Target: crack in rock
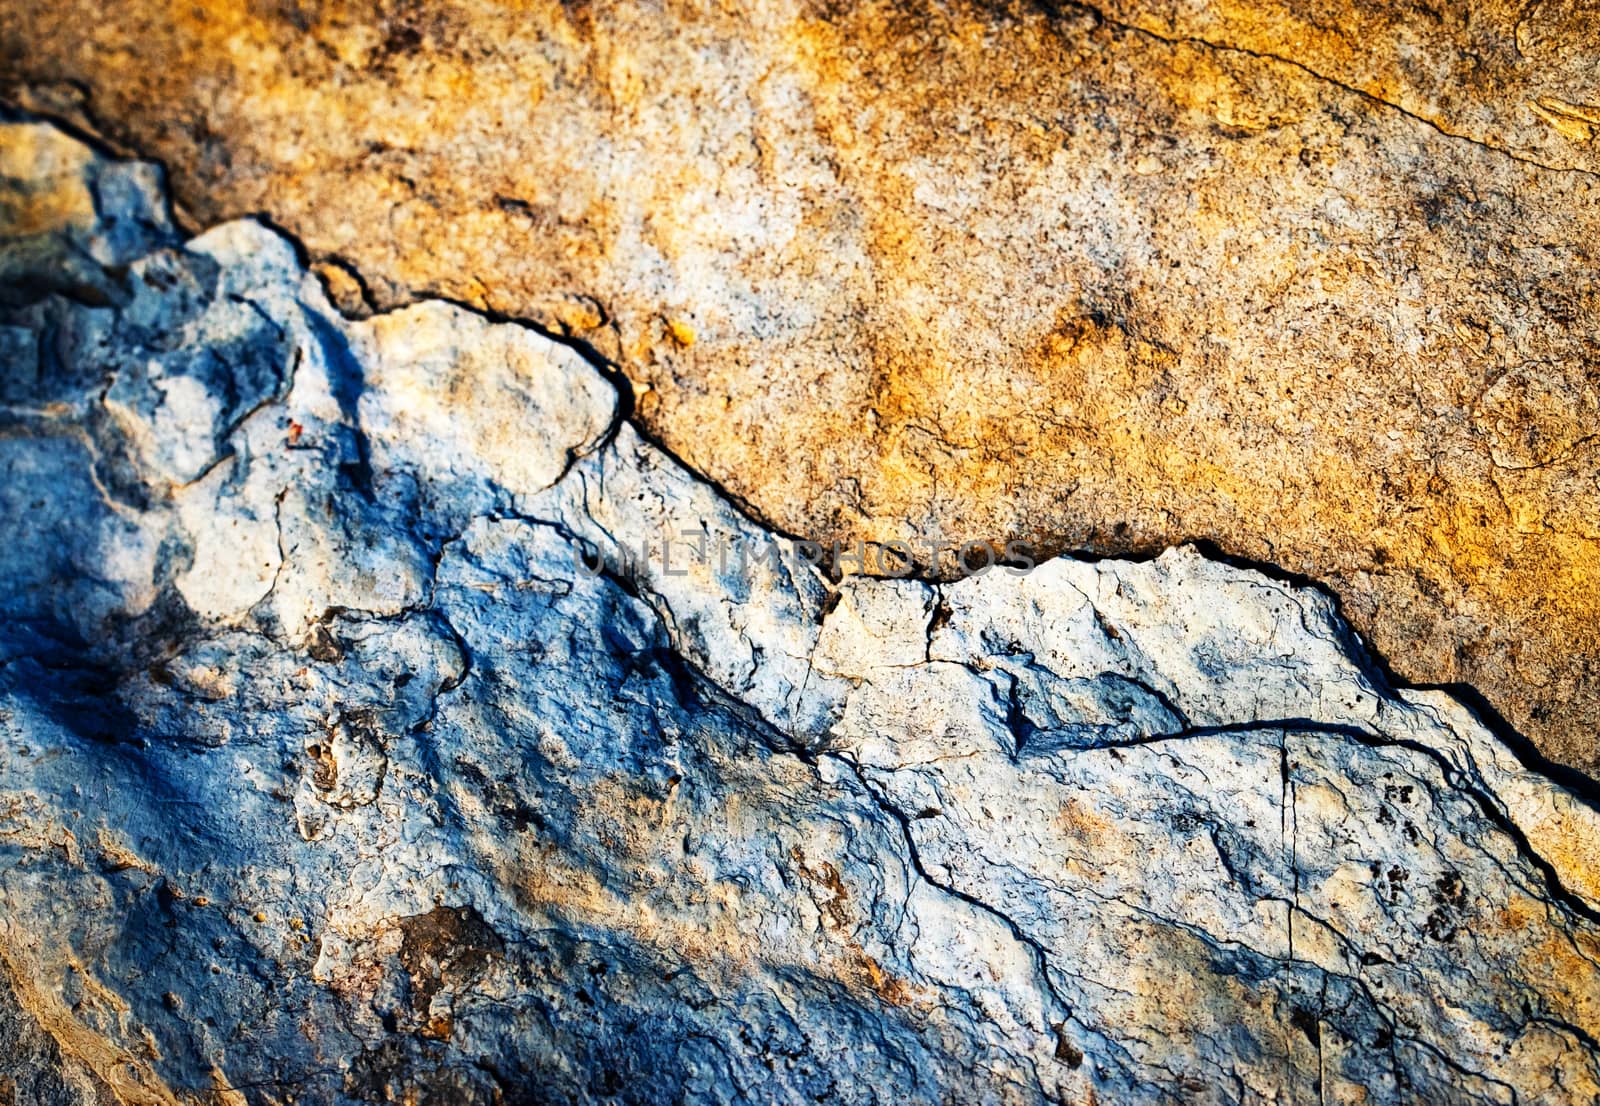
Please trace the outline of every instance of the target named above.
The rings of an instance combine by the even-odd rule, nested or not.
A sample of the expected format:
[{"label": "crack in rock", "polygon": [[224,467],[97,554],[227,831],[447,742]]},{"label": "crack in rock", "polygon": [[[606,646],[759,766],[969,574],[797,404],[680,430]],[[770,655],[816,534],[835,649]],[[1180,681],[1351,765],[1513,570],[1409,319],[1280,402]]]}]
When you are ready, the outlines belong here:
[{"label": "crack in rock", "polygon": [[[577,349],[628,394],[612,411],[778,530],[842,545],[909,543],[929,576],[956,576],[953,557],[920,552],[939,536],[1042,554],[1148,555],[1191,540],[1331,587],[1350,621],[1407,682],[1473,687],[1547,758],[1600,775],[1600,626],[1591,597],[1600,593],[1600,301],[1592,280],[1600,237],[1600,42],[1585,0],[1307,4],[1297,0],[774,0],[665,9],[641,0],[349,4],[171,7],[167,0],[14,0],[0,67],[0,115],[65,119],[125,151],[165,159],[191,228],[262,212],[294,234],[340,310],[366,318],[365,339],[386,340],[374,312],[424,300],[466,305]],[[19,221],[103,227],[96,240],[47,233],[12,251],[18,272],[72,250],[50,278],[64,295],[107,304],[118,291],[96,262],[131,263],[147,229],[173,233],[147,165],[142,180],[50,141],[32,130],[53,185],[7,194]],[[116,374],[116,404],[96,417],[129,421],[127,446],[160,446],[173,470],[198,475],[261,382],[241,373],[239,401],[145,374],[142,359]],[[183,392],[218,406],[211,420],[140,437],[142,411],[177,411]],[[136,494],[125,456],[105,456],[108,494]],[[463,358],[457,391],[478,371],[496,391],[507,383],[493,360]],[[356,435],[348,474],[360,489],[372,462]],[[477,410],[457,404],[411,409],[421,423],[442,410],[470,423]],[[566,442],[572,463],[610,440]],[[355,373],[339,372],[345,405],[361,391]]]},{"label": "crack in rock", "polygon": [[[1444,693],[1392,687],[1366,664],[1328,596],[1179,548],[1147,562],[1062,560],[945,583],[822,577],[700,479],[618,420],[611,388],[578,354],[537,334],[437,302],[346,321],[275,231],[236,221],[182,243],[157,223],[108,254],[38,244],[3,310],[9,413],[0,437],[0,905],[0,1088],[37,1103],[692,1102],[1254,1103],[1307,1101],[1577,1103],[1600,1094],[1600,812],[1516,758],[1464,705]],[[92,221],[161,208],[149,189],[99,202]],[[91,220],[66,237],[109,241]]]}]

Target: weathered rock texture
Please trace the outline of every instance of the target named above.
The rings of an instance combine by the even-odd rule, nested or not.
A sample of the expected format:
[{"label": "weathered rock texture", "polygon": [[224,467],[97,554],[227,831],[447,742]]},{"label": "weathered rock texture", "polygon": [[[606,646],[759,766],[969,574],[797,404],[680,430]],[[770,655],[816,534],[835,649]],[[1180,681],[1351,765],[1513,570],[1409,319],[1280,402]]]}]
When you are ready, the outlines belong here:
[{"label": "weathered rock texture", "polygon": [[274,230],[239,220],[179,244],[145,168],[101,162],[52,129],[4,129],[7,295],[0,451],[0,837],[1,1089],[27,1103],[1090,1102],[1591,1103],[1600,1088],[1600,813],[1520,762],[1447,694],[1395,689],[1367,665],[1326,595],[1178,550],[1144,562],[1065,560],[943,584],[850,577],[837,586],[793,559],[762,560],[770,536],[618,418],[613,390],[568,347],[438,302],[347,323]]},{"label": "weathered rock texture", "polygon": [[[1262,4],[1129,0],[1104,6],[937,1],[652,5],[633,1],[431,4],[78,2],[14,0],[1,65],[18,100],[97,125],[124,146],[164,157],[196,226],[260,210],[293,230],[317,258],[345,258],[384,307],[435,293],[582,337],[634,380],[639,420],[663,444],[781,529],[815,539],[1028,538],[1046,550],[1151,551],[1194,538],[1325,581],[1396,669],[1417,682],[1469,682],[1548,753],[1593,772],[1600,763],[1600,513],[1595,242],[1600,242],[1600,43],[1592,10],[1574,2]],[[343,271],[339,294],[359,307],[357,278]]]}]

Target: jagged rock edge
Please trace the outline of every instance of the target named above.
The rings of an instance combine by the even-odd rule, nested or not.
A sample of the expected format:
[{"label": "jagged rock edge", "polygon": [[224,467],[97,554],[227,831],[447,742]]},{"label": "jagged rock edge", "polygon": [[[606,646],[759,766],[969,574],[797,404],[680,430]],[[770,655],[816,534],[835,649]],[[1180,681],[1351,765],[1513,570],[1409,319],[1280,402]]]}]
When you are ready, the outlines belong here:
[{"label": "jagged rock edge", "polygon": [[[979,898],[931,878],[917,857],[909,826],[910,814],[899,808],[871,783],[862,764],[833,750],[789,749],[805,761],[809,755],[829,757],[848,767],[886,814],[898,824],[912,852],[913,864],[922,879],[935,889],[983,909],[1010,927],[1019,941],[1029,946],[1040,958],[1040,975],[1049,990],[1049,961],[1044,952],[1007,913]],[[495,317],[454,303],[458,309],[470,310],[488,323],[516,325],[577,352],[610,382],[617,395],[607,430],[596,442],[579,452],[569,451],[568,463],[546,491],[571,481],[573,466],[583,457],[599,456],[612,448],[624,424],[632,421],[626,411],[629,396],[625,387],[594,363],[594,355],[562,337],[546,333],[540,328],[515,319]],[[667,597],[652,589],[646,580],[635,574],[617,583],[645,599],[674,645],[673,658],[695,670],[710,686],[719,687],[742,703],[742,697],[713,674],[696,664],[690,651],[684,649],[681,634]],[[1374,736],[1303,719],[1276,719],[1187,728],[1178,732],[1151,736],[1148,742],[1181,740],[1187,737],[1245,732],[1255,729],[1280,731],[1293,730],[1308,726],[1336,732],[1340,737],[1361,739]],[[1503,829],[1511,829],[1520,849],[1551,880],[1551,888],[1569,909],[1577,905],[1589,920],[1597,920],[1593,910],[1568,894],[1555,877],[1553,867],[1537,854],[1521,833],[1503,815],[1498,818],[1487,797],[1495,791],[1473,771],[1482,790],[1475,786],[1467,790]],[[700,485],[731,511],[770,533],[746,506],[738,503],[716,486],[633,427],[646,448],[661,454],[671,467]],[[1336,617],[1334,625],[1345,638],[1339,645],[1358,669],[1371,667],[1358,639],[1343,620]],[[465,669],[460,679],[450,686],[440,688],[442,694],[461,686],[471,671],[471,657],[462,637],[441,613],[428,607],[431,614],[443,620],[462,648]],[[423,611],[423,606],[390,616],[352,610],[340,613],[364,621],[406,617]],[[766,727],[776,734],[785,734],[786,728],[755,704],[744,701],[743,705],[760,714]],[[1436,750],[1419,748],[1438,763],[1448,781],[1459,772]],[[256,220],[293,246],[304,269],[305,251],[297,241],[263,220]],[[1145,559],[1121,557],[1089,558],[1068,558],[1113,564],[1138,564]],[[234,423],[234,430],[270,404],[270,400],[249,411]],[[1381,670],[1373,674],[1384,678],[1376,684],[1380,690],[1391,690],[1392,683]],[[559,522],[529,517],[522,521],[561,528]],[[945,586],[936,581],[919,581],[939,595]],[[1337,600],[1320,587],[1312,590],[1336,606]],[[513,517],[501,514],[476,516],[468,522],[480,519]],[[356,435],[363,435],[358,418],[350,428]],[[411,306],[424,306],[430,302],[446,302],[424,298]],[[441,542],[441,547],[461,538],[457,535]],[[437,587],[437,577],[430,581],[430,590]],[[1450,1063],[1449,1058],[1441,1056],[1441,1062]],[[577,538],[568,532],[569,540]]]}]

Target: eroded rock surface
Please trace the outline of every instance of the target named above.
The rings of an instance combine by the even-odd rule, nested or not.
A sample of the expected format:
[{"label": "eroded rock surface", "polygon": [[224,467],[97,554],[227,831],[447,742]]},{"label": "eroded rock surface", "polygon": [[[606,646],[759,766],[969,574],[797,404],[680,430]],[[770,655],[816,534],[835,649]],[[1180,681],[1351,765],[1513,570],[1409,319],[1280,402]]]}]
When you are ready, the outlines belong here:
[{"label": "eroded rock surface", "polygon": [[[235,221],[179,245],[158,217],[145,221],[144,256],[84,262],[110,229],[73,213],[31,225],[28,282],[10,286],[0,443],[0,951],[11,992],[0,998],[0,1086],[48,1103],[1163,1102],[1589,1103],[1600,1091],[1600,813],[1520,761],[1446,694],[1396,689],[1366,664],[1327,596],[1177,549],[1147,562],[1066,560],[944,584],[849,577],[836,586],[792,557],[768,557],[771,536],[617,418],[614,392],[569,348],[438,302],[346,322],[275,231]],[[118,172],[44,127],[7,128],[8,189],[30,195]]]},{"label": "eroded rock surface", "polygon": [[1029,539],[1047,551],[1149,552],[1195,538],[1324,581],[1343,598],[1347,615],[1410,680],[1469,683],[1549,754],[1594,772],[1600,719],[1600,511],[1595,244],[1600,238],[1600,52],[1592,10],[1568,2],[1257,4],[1121,0],[1103,5],[765,0],[758,4],[494,3],[98,4],[20,1],[1,32],[11,95],[165,159],[196,225],[266,211],[327,260],[344,307],[362,308],[361,275],[380,306],[435,293],[581,337],[633,379],[642,426],[781,530],[815,539]]}]

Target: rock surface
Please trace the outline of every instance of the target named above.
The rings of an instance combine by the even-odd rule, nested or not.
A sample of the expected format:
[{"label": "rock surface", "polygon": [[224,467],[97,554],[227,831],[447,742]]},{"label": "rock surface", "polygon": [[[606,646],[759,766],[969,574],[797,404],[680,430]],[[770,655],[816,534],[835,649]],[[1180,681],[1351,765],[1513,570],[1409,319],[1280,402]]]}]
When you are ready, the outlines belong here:
[{"label": "rock surface", "polygon": [[437,294],[581,338],[633,380],[638,420],[658,440],[782,531],[816,539],[1029,539],[1045,551],[1150,552],[1196,538],[1328,584],[1357,628],[1411,681],[1469,683],[1548,754],[1593,773],[1599,764],[1600,394],[1595,242],[1600,241],[1600,44],[1589,7],[1567,0],[1431,6],[1380,0],[1323,5],[1124,0],[1093,6],[921,0],[840,5],[811,0],[659,5],[630,1],[188,5],[17,0],[3,31],[0,72],[16,99],[99,128],[127,147],[164,158],[196,226],[265,211],[330,265],[342,306],[384,305]]},{"label": "rock surface", "polygon": [[[1176,549],[1147,562],[1062,560],[945,583],[821,575],[620,419],[611,387],[569,347],[439,302],[347,322],[274,230],[236,221],[179,243],[147,169],[104,163],[48,127],[5,127],[5,210],[43,212],[3,240],[8,286],[0,442],[0,913],[0,1093],[24,1103],[1069,1102],[1590,1103],[1600,1090],[1600,812],[1520,761],[1447,694],[1394,688],[1370,666],[1325,594]],[[72,199],[113,179],[121,207]]]}]

